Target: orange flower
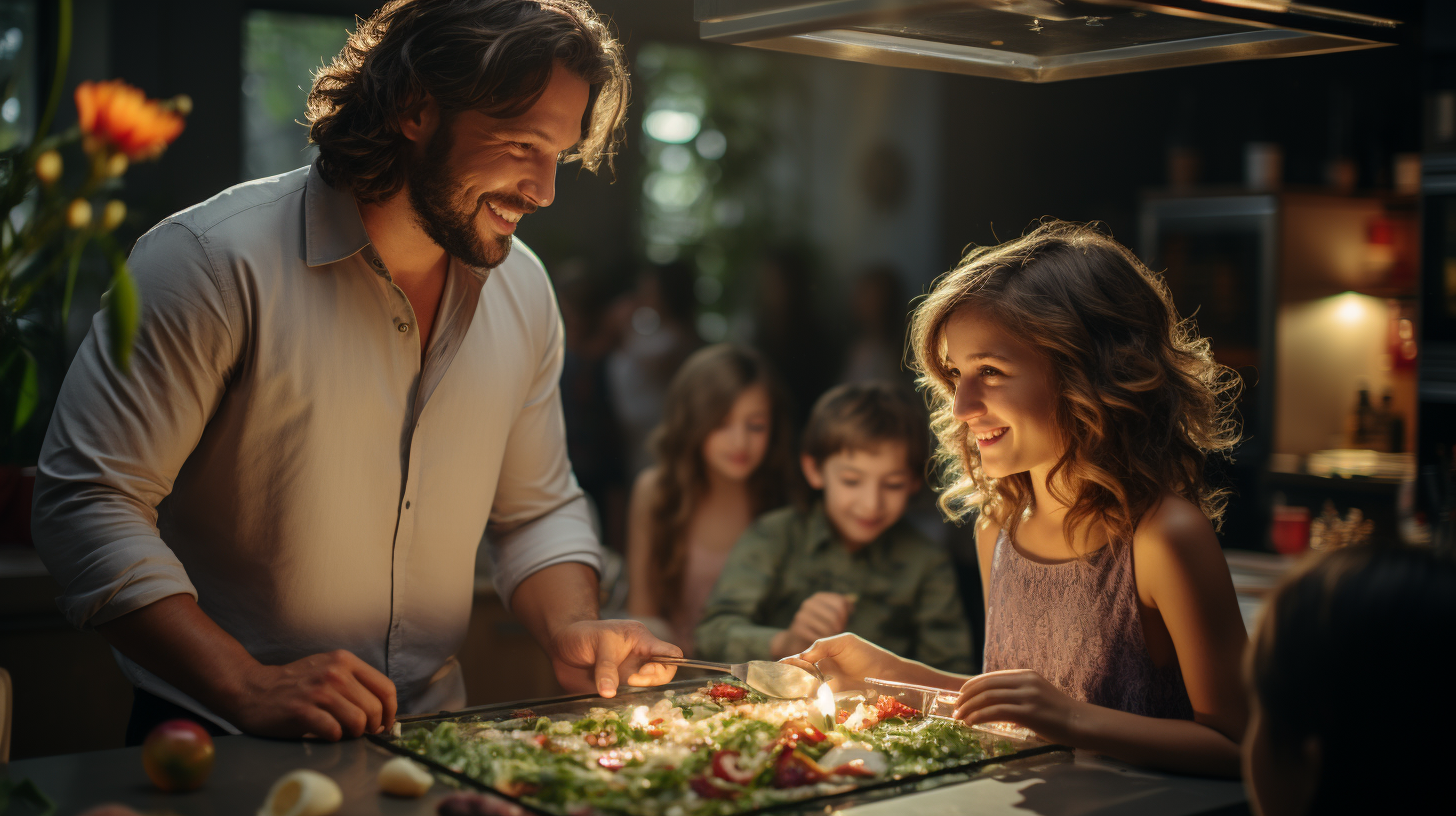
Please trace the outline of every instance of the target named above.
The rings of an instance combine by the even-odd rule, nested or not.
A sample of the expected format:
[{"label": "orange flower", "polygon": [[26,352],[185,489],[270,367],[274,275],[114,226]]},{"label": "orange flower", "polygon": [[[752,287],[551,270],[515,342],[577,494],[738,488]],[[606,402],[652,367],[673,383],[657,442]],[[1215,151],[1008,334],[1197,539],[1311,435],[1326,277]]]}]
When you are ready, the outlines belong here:
[{"label": "orange flower", "polygon": [[98,140],[121,152],[131,160],[145,160],[158,156],[183,130],[184,120],[171,106],[146,98],[142,91],[119,80],[102,82],[83,82],[76,88],[75,97],[81,130],[89,143]]}]

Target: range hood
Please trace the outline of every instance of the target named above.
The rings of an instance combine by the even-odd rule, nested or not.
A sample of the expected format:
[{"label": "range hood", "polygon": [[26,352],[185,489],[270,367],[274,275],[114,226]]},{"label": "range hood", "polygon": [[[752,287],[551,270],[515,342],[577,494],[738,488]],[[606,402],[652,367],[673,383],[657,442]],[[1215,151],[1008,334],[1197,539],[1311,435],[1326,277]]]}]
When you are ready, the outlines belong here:
[{"label": "range hood", "polygon": [[1374,48],[1392,44],[1399,21],[1330,7],[1343,0],[1324,0],[1321,6],[1281,0],[866,0],[695,0],[694,12],[703,40],[891,66],[927,69],[1039,83],[1227,61],[1294,56]]}]

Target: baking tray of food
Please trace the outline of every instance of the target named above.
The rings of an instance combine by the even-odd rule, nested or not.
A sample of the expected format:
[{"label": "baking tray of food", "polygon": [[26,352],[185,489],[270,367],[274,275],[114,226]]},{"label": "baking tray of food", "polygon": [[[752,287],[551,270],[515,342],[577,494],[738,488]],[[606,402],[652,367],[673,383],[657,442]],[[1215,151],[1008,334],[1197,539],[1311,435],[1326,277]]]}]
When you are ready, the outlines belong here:
[{"label": "baking tray of food", "polygon": [[869,688],[830,693],[825,687],[817,699],[780,700],[763,697],[729,677],[678,680],[652,689],[624,687],[613,700],[587,694],[475,707],[454,712],[400,718],[392,735],[370,737],[385,748],[416,760],[465,787],[495,793],[534,813],[555,816],[722,816],[749,812],[805,813],[884,799],[979,776],[995,764],[1063,749],[1025,734],[986,732],[912,708],[891,689]]}]

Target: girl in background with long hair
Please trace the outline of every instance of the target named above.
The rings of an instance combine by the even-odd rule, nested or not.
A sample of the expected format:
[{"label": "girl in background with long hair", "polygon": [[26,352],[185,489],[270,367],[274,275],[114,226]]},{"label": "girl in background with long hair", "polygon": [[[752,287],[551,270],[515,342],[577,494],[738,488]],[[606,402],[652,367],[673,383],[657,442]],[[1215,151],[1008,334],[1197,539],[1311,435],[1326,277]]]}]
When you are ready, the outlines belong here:
[{"label": "girl in background with long hair", "polygon": [[984,674],[970,678],[935,671],[851,637],[821,640],[800,656],[841,677],[887,676],[960,691],[957,716],[970,724],[1005,720],[1033,730],[1048,740],[1178,772],[1236,776],[1247,711],[1238,668],[1247,639],[1228,569],[1213,529],[1227,497],[1204,482],[1205,458],[1233,447],[1238,436],[1227,412],[1236,374],[1212,360],[1209,343],[1178,317],[1165,286],[1132,253],[1091,226],[1049,221],[1017,241],[973,251],[935,285],[913,315],[912,340],[921,382],[931,399],[942,481],[941,508],[954,520],[979,510],[976,538],[987,609]]},{"label": "girl in background with long hair", "polygon": [[792,444],[788,408],[780,385],[758,353],[729,343],[701,349],[686,360],[669,385],[662,422],[649,441],[656,463],[642,472],[634,484],[629,506],[627,555],[630,585],[627,612],[638,620],[665,623],[664,637],[691,653],[693,632],[708,597],[734,544],[757,515],[789,502],[792,482]]}]

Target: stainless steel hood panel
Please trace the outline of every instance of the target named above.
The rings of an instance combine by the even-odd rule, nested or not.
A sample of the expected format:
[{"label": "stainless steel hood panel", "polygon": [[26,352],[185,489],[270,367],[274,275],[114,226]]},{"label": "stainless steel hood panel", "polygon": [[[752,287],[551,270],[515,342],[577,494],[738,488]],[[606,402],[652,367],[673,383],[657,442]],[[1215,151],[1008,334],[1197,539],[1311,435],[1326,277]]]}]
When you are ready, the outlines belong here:
[{"label": "stainless steel hood panel", "polygon": [[928,69],[1033,82],[1045,82],[1206,63],[1357,50],[1389,45],[1371,37],[1390,34],[1395,22],[1277,0],[1162,0],[1156,3],[1127,0],[820,0],[816,2],[772,2],[768,0],[696,0],[695,13],[705,40],[899,67]]}]

